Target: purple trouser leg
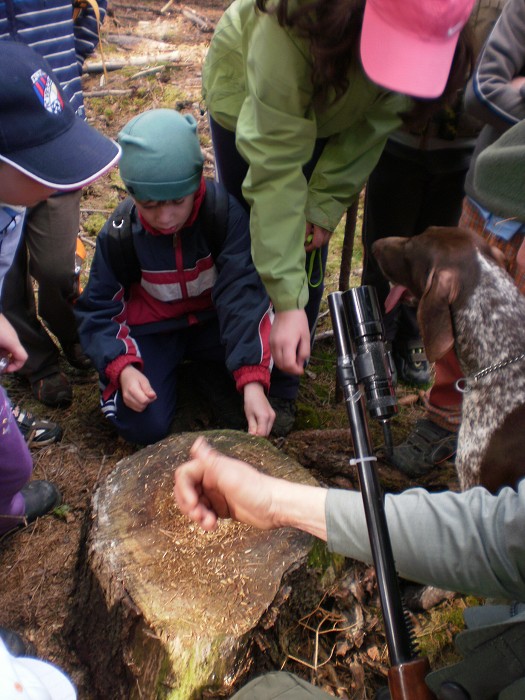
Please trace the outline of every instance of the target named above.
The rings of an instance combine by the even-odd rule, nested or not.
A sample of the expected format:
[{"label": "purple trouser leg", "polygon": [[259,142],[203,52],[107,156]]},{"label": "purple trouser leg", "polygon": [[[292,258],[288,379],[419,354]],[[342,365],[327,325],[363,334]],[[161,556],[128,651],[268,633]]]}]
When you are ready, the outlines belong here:
[{"label": "purple trouser leg", "polygon": [[31,454],[12,414],[10,402],[4,389],[0,386],[0,534],[11,529],[22,522],[21,518],[15,516],[23,516],[25,509],[24,499],[20,491],[30,479],[33,467]]}]

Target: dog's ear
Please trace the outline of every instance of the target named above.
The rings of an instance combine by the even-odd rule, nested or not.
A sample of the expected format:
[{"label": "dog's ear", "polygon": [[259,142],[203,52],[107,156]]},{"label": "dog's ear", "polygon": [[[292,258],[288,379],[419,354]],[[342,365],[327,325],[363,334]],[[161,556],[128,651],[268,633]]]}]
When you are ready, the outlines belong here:
[{"label": "dog's ear", "polygon": [[444,356],[454,345],[454,335],[450,305],[455,299],[459,290],[457,273],[448,268],[439,270],[433,269],[429,275],[426,287],[418,307],[417,316],[428,360],[434,362]]}]

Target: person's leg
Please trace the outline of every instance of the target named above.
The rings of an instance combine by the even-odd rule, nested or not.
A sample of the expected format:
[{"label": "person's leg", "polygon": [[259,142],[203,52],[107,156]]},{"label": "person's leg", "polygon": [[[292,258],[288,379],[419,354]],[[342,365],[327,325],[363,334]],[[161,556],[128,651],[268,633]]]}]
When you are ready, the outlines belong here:
[{"label": "person's leg", "polygon": [[38,311],[40,316],[58,339],[66,357],[71,364],[80,369],[90,368],[90,363],[81,351],[73,308],[73,303],[79,294],[75,269],[75,254],[80,221],[80,204],[81,192],[77,191],[50,198],[30,211],[31,233],[27,241],[29,252],[29,272],[38,283]]},{"label": "person's leg", "polygon": [[31,278],[28,271],[28,253],[24,236],[12,264],[4,280],[2,299],[3,312],[15,329],[21,342],[29,356],[27,361],[19,373],[35,380],[52,373],[59,371],[59,351],[37,316],[34,292]]},{"label": "person's leg", "polygon": [[210,115],[209,120],[215,159],[216,173],[217,180],[223,184],[227,191],[237,199],[249,213],[249,207],[242,194],[242,185],[248,170],[248,165],[239,153],[236,147],[235,140],[235,133],[220,126]]},{"label": "person's leg", "polygon": [[182,360],[185,351],[186,331],[175,331],[150,335],[140,336],[136,339],[144,363],[143,370],[158,397],[141,412],[134,411],[124,404],[120,390],[107,401],[102,403],[102,411],[124,439],[130,442],[145,445],[154,443],[164,438],[168,433],[176,410],[177,390],[177,368]]},{"label": "person's leg", "polygon": [[38,282],[38,312],[51,331],[58,337],[71,364],[83,369],[90,365],[80,349],[72,304],[76,291],[74,270],[76,243],[79,226],[80,191],[54,197],[33,207],[28,213],[25,226],[24,243],[20,247],[14,265],[6,276],[3,301],[6,315],[13,325],[29,355],[22,372],[31,382],[34,396],[48,406],[68,406],[72,399],[72,391],[67,378],[59,369],[59,351],[38,317],[35,305],[31,276]]},{"label": "person's leg", "polygon": [[[377,240],[393,236],[413,236],[420,232],[417,226],[421,204],[426,184],[426,173],[418,158],[419,152],[414,149],[404,149],[400,147],[390,150],[391,146],[387,145],[376,167],[370,176],[366,186],[362,234],[364,258],[361,284],[375,286],[381,308],[383,308],[390,289],[388,280],[384,277],[371,251],[372,244]],[[383,316],[386,340],[393,341],[396,335],[400,310],[398,307]]]},{"label": "person's leg", "polygon": [[[419,215],[415,225],[415,235],[424,231],[431,226],[439,226],[452,227],[457,226],[461,215],[464,192],[464,183],[468,158],[463,150],[448,150],[442,151],[430,151],[423,154],[423,162],[426,179],[419,209]],[[428,385],[430,378],[430,367],[426,359],[417,320],[416,308],[402,303],[395,349],[396,365],[406,364],[406,379],[418,386]],[[403,377],[403,370],[398,373]]]},{"label": "person's leg", "polygon": [[10,402],[4,389],[0,386],[0,535],[8,531],[22,523],[25,510],[25,502],[21,491],[31,477],[33,467],[31,455],[13,416]]},{"label": "person's leg", "polygon": [[237,391],[233,377],[226,367],[224,347],[220,340],[220,330],[218,320],[216,316],[205,323],[193,326],[188,331],[185,359],[191,362],[195,371],[195,388],[206,401],[209,410],[214,424],[218,427],[241,430],[246,430],[247,426],[242,395]]}]

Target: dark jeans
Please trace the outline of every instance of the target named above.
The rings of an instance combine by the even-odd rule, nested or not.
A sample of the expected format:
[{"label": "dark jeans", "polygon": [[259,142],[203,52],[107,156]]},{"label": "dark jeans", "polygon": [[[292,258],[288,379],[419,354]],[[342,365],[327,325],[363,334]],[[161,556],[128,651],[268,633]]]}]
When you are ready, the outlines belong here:
[{"label": "dark jeans", "polygon": [[[382,308],[389,291],[389,284],[382,274],[370,251],[374,241],[385,237],[396,236],[411,237],[421,233],[429,226],[456,226],[460,217],[464,192],[464,181],[472,151],[464,149],[445,149],[441,152],[410,148],[389,141],[366,186],[364,217],[362,232],[364,252],[362,284],[375,285]],[[402,339],[407,340],[420,337],[415,308],[400,305],[384,317],[386,340]]]}]

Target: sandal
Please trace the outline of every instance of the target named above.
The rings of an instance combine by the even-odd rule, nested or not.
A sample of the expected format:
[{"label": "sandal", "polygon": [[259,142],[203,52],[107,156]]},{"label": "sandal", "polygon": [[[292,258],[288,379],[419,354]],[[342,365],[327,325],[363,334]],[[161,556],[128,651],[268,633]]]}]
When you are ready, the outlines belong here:
[{"label": "sandal", "polygon": [[405,442],[394,448],[392,455],[387,457],[387,461],[398,470],[411,477],[423,476],[438,465],[447,460],[453,461],[457,447],[457,433],[442,428],[429,419],[419,419],[405,441]]}]

